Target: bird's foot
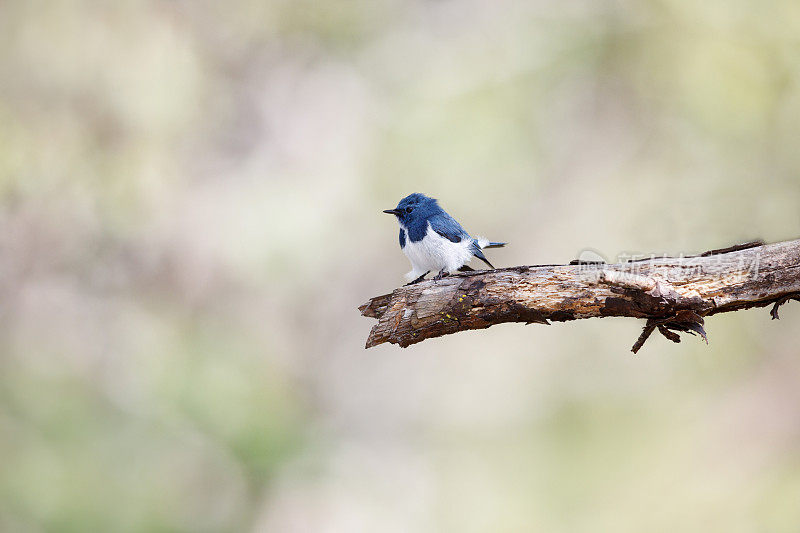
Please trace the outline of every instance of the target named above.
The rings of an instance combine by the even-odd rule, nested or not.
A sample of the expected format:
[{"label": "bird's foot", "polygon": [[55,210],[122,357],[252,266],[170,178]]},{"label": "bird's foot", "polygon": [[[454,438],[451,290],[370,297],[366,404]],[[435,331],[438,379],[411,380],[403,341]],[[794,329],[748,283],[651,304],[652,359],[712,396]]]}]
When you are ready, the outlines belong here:
[{"label": "bird's foot", "polygon": [[462,265],[458,270],[458,271],[463,272],[470,272],[475,271],[474,269],[466,265]]},{"label": "bird's foot", "polygon": [[432,279],[435,281],[441,280],[443,278],[449,274],[443,269],[439,271],[439,273]]},{"label": "bird's foot", "polygon": [[406,286],[412,285],[420,282],[424,280],[425,276],[430,272],[428,271],[427,271],[414,280],[406,284]]}]

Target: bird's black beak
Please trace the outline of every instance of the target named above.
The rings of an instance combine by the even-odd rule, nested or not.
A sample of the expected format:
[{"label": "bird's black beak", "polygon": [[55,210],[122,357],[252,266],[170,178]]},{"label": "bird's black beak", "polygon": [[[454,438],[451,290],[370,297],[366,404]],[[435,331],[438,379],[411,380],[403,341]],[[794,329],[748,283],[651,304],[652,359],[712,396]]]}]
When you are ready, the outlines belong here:
[{"label": "bird's black beak", "polygon": [[385,213],[395,215],[399,215],[400,213],[400,211],[396,209],[389,209],[382,211]]}]

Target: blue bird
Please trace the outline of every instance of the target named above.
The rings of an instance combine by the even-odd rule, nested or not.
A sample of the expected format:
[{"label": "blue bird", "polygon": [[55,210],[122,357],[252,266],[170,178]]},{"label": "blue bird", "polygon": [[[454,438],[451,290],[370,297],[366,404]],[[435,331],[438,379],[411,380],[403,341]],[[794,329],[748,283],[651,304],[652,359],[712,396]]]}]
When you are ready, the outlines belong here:
[{"label": "blue bird", "polygon": [[438,280],[452,272],[474,270],[466,265],[473,257],[477,257],[494,269],[483,253],[482,249],[506,246],[504,242],[491,242],[482,238],[475,238],[465,231],[460,224],[438,205],[437,200],[420,193],[413,193],[400,200],[396,208],[382,211],[396,216],[400,226],[399,239],[400,247],[411,262],[412,270],[405,275],[410,284],[422,281],[431,270],[439,271],[433,280]]}]

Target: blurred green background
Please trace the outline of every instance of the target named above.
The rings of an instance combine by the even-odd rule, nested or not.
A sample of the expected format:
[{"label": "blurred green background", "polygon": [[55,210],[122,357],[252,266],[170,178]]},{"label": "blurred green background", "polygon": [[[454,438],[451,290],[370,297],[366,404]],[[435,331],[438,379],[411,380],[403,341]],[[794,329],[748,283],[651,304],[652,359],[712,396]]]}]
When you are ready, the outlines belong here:
[{"label": "blurred green background", "polygon": [[359,316],[356,306],[399,285],[409,266],[397,246],[396,222],[381,212],[412,191],[433,195],[471,231],[513,244],[490,255],[496,266],[565,262],[591,247],[613,260],[619,253],[692,253],[757,238],[776,242],[800,235],[800,5],[795,0],[405,1],[6,1],[0,10],[0,531],[541,532],[654,531],[795,532],[800,521],[800,304],[787,304],[778,323],[763,308],[709,318],[710,346],[691,338],[678,345],[654,337],[635,358],[628,350],[640,332],[640,321],[608,319],[544,326],[505,325],[428,341],[405,350],[386,345],[367,351],[362,347],[373,321]]}]

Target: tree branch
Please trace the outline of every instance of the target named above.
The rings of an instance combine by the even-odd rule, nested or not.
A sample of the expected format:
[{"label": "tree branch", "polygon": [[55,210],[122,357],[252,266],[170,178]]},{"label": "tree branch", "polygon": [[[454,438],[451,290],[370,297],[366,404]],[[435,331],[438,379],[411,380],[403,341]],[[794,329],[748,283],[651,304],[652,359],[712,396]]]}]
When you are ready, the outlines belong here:
[{"label": "tree branch", "polygon": [[643,318],[648,320],[632,351],[636,354],[652,332],[657,330],[672,341],[679,342],[680,338],[676,331],[699,335],[707,341],[704,325],[704,316],[773,304],[772,317],[778,319],[778,307],[791,299],[800,300],[800,239],[767,245],[757,242],[707,252],[697,256],[674,258],[654,258],[617,264],[574,262],[568,265],[525,266],[454,274],[439,281],[427,281],[396,289],[390,294],[375,297],[359,308],[363,316],[375,318],[379,321],[372,329],[366,343],[367,348],[388,342],[405,347],[427,339],[466,330],[487,328],[504,322],[544,323],[608,316]]}]

